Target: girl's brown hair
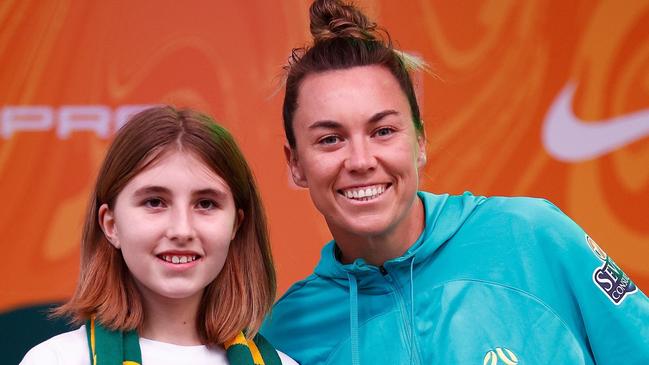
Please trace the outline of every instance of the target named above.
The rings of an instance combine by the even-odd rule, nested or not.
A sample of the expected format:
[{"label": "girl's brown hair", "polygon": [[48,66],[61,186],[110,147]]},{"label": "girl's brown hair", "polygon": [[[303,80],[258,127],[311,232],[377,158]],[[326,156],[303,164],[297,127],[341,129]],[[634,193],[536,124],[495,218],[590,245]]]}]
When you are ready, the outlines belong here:
[{"label": "girl's brown hair", "polygon": [[392,44],[389,34],[367,18],[359,9],[340,0],[315,0],[310,8],[310,30],[313,37],[313,45],[293,49],[287,67],[286,89],[283,107],[283,117],[285,134],[290,147],[294,149],[296,144],[292,123],[298,100],[300,86],[304,78],[310,74],[334,70],[338,70],[361,66],[378,65],[384,67],[395,77],[408,100],[415,128],[418,134],[423,135],[423,127],[412,81],[409,74],[409,70],[426,68],[424,62],[413,56],[395,49]]},{"label": "girl's brown hair", "polygon": [[249,338],[255,335],[274,300],[276,285],[264,210],[251,170],[229,132],[205,115],[195,111],[166,106],[150,108],[132,117],[118,132],[100,169],[86,216],[82,237],[80,277],[72,299],[56,310],[54,315],[68,315],[77,323],[82,323],[94,315],[104,325],[114,330],[129,330],[139,328],[144,320],[142,300],[121,253],[108,242],[99,225],[98,212],[100,206],[105,203],[112,209],[119,193],[130,180],[168,150],[177,149],[193,153],[217,174],[225,180],[232,192],[236,208],[243,211],[243,220],[230,247],[224,266],[215,280],[206,287],[201,301],[196,325],[201,339],[205,345],[217,345],[231,339],[244,328]]}]

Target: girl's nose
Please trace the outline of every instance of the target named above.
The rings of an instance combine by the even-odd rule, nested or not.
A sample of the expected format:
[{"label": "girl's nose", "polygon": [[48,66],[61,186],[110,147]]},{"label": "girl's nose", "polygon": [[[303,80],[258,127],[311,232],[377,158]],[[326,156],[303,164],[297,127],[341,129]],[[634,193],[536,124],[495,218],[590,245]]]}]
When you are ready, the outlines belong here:
[{"label": "girl's nose", "polygon": [[169,239],[182,243],[191,242],[195,237],[195,231],[192,220],[192,215],[189,209],[181,208],[183,209],[175,209],[173,213],[170,217],[170,221],[168,224],[168,229],[167,234]]}]

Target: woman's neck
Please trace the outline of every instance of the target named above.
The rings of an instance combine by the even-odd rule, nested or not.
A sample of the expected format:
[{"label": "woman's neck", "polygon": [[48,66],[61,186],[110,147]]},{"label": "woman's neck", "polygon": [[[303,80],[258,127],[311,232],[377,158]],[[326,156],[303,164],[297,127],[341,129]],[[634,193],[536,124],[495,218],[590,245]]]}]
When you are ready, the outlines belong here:
[{"label": "woman's neck", "polygon": [[371,236],[367,235],[358,235],[338,229],[330,226],[333,237],[341,252],[340,261],[346,264],[351,263],[358,258],[362,258],[368,263],[377,266],[381,266],[386,261],[403,255],[408,249],[418,238],[424,230],[425,222],[424,208],[421,199],[417,198],[414,203],[409,214],[400,222],[396,224],[394,228],[380,234]]},{"label": "woman's neck", "polygon": [[143,294],[144,300],[144,323],[139,332],[141,337],[157,341],[180,345],[200,345],[202,343],[198,334],[196,319],[202,295],[199,293],[189,298],[178,299],[162,298],[156,295],[155,299]]}]

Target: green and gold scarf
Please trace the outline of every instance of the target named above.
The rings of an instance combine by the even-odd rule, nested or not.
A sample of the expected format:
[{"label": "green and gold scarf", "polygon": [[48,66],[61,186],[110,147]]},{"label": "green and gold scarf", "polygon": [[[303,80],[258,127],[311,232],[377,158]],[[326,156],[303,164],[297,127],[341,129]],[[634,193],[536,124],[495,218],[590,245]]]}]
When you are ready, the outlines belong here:
[{"label": "green and gold scarf", "polygon": [[[92,365],[142,365],[142,359],[138,336],[136,331],[123,332],[119,331],[112,331],[106,328],[92,318],[86,324],[86,329]],[[275,349],[264,337],[258,334],[251,340],[246,339],[241,331],[235,338],[224,344],[226,355],[230,365],[281,365],[281,361]]]}]

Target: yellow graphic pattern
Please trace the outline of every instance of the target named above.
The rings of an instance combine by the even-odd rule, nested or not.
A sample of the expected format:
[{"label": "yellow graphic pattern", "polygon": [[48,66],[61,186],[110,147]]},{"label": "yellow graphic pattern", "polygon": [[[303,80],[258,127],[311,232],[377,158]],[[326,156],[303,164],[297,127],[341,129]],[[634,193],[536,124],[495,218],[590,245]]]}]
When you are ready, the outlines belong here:
[{"label": "yellow graphic pattern", "polygon": [[497,365],[500,361],[506,365],[514,365],[518,364],[518,359],[516,355],[510,350],[506,348],[497,347],[495,350],[491,350],[487,352],[485,356],[483,361],[483,365]]}]

